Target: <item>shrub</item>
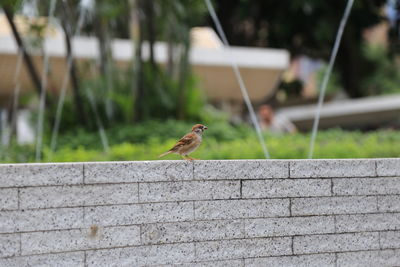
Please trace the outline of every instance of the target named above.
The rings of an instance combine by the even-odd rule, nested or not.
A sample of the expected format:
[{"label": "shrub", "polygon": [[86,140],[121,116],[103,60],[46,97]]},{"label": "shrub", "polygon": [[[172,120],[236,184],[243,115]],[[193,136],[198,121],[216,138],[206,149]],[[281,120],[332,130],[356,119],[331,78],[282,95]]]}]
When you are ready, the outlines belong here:
[{"label": "shrub", "polygon": [[[321,131],[317,139],[314,158],[367,158],[390,157],[400,157],[400,136],[397,132],[385,130],[365,133],[357,132],[348,132],[340,130]],[[112,145],[109,152],[105,153],[100,146],[86,148],[82,146],[74,147],[65,145],[52,154],[48,148],[44,149],[44,162],[90,161],[153,160],[158,159],[158,155],[166,151],[174,145],[176,138],[152,136],[147,138],[145,142],[138,142],[134,143],[124,142]],[[192,154],[193,157],[203,159],[248,159],[263,158],[263,152],[254,133],[250,131],[240,138],[240,133],[233,133],[238,137],[232,139],[215,135],[206,133],[203,143],[197,151]],[[309,134],[300,134],[291,135],[265,135],[265,139],[272,158],[279,159],[295,159],[307,157],[310,138]],[[13,151],[5,157],[0,158],[4,162],[16,162],[33,161],[34,147],[27,148],[15,147]],[[180,159],[179,155],[168,155],[164,159]]]}]

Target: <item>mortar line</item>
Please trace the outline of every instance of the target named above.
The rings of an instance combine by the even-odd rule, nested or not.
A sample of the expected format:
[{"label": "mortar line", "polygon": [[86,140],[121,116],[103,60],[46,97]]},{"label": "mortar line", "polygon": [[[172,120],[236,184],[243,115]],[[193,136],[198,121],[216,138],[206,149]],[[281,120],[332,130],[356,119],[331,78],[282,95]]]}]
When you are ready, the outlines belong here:
[{"label": "mortar line", "polygon": [[140,202],[140,184],[138,181],[137,186],[137,199],[139,205]]},{"label": "mortar line", "polygon": [[84,185],[85,183],[85,164],[83,164],[82,167],[83,182]]},{"label": "mortar line", "polygon": [[338,252],[334,253],[335,258],[334,261],[335,267],[338,267],[338,253],[336,253]]},{"label": "mortar line", "polygon": [[84,253],[84,266],[87,267],[88,266],[87,261],[87,254],[85,250]]},{"label": "mortar line", "polygon": [[143,231],[143,224],[140,224],[139,226],[139,230],[140,244],[143,245],[144,245],[143,242],[143,237],[142,239]]},{"label": "mortar line", "polygon": [[195,167],[195,163],[193,162],[191,162],[192,166],[192,177],[193,181],[195,178],[194,177]]},{"label": "mortar line", "polygon": [[[282,255],[276,255],[264,256],[260,257],[254,256],[243,258],[239,258],[234,257],[229,259],[225,259],[207,260],[197,260],[190,263],[209,263],[222,262],[232,260],[244,260],[269,258],[273,258],[290,257],[295,255],[284,254],[280,254]],[[374,250],[368,249],[366,250],[353,250],[347,251],[327,252],[319,252],[309,253],[297,254],[299,256],[322,255],[331,255],[336,256],[336,254],[340,254],[356,252],[380,252],[380,250]],[[386,249],[382,251],[390,251],[394,249],[392,249]]]},{"label": "mortar line", "polygon": [[294,240],[295,236],[292,236],[291,241],[291,249],[292,255],[296,255],[294,253]]},{"label": "mortar line", "polygon": [[[228,198],[220,199],[200,199],[196,200],[192,199],[186,200],[181,200],[159,201],[138,203],[134,202],[130,202],[114,204],[107,203],[103,204],[80,205],[62,206],[39,207],[29,208],[23,210],[30,211],[54,210],[65,209],[93,208],[99,207],[102,208],[108,207],[127,206],[147,206],[155,204],[164,204],[166,205],[171,204],[197,202],[202,203],[207,202],[242,201],[266,201],[264,202],[272,201],[287,200],[288,198],[295,199],[304,199],[321,198],[325,199],[328,198],[332,198],[332,196],[310,196],[306,197],[284,197],[262,198],[258,198],[226,199]],[[380,214],[396,214],[400,213],[400,211],[378,210],[380,211],[366,212],[358,211],[352,212],[340,213],[318,214],[301,214],[295,216],[297,217],[316,216],[339,215],[357,215]],[[376,195],[362,195],[358,196],[333,196],[333,198],[353,198],[376,197]],[[400,195],[396,194],[387,194],[387,196],[400,196]],[[2,212],[17,211],[19,210],[5,210]],[[288,216],[277,216],[280,217],[290,217]],[[269,219],[269,216],[264,217]]]},{"label": "mortar line", "polygon": [[[382,250],[381,237],[381,232],[378,232],[378,237],[379,249]],[[387,232],[386,230],[385,232]]]},{"label": "mortar line", "polygon": [[242,192],[243,185],[243,181],[241,178],[240,183],[240,199],[244,198],[243,197],[243,193],[242,195],[243,190]]},{"label": "mortar line", "polygon": [[[400,250],[395,248],[382,249],[382,250],[378,249],[374,249],[368,248],[370,249],[360,250],[337,251],[327,252],[315,252],[296,254],[295,255],[289,254],[274,255],[262,257],[260,258],[278,258],[288,256],[302,256],[328,254],[340,254],[358,252],[378,252],[387,251]],[[36,256],[41,255],[43,256],[50,255],[67,254],[77,252],[88,252],[95,251],[110,250],[123,248],[142,247],[140,246],[115,246],[117,247],[103,248],[93,248],[81,250],[62,251],[58,252],[34,253],[21,256],[22,257]],[[218,262],[225,261],[224,259],[219,259],[215,260],[197,260],[194,262],[203,263],[214,262]],[[0,259],[11,259],[16,256],[7,256]],[[147,246],[161,246],[165,244],[153,244],[151,245],[144,245]],[[252,256],[254,257],[248,257],[244,259],[256,259],[261,257]],[[244,258],[237,258],[233,257],[233,258],[225,260],[240,260]],[[208,240],[203,242],[209,242]],[[200,243],[196,241],[195,243]]]},{"label": "mortar line", "polygon": [[194,244],[194,260],[197,261],[197,242],[193,242]]},{"label": "mortar line", "polygon": [[19,187],[17,190],[17,209],[20,210],[21,206],[21,198],[20,200],[21,196],[20,189]]},{"label": "mortar line", "polygon": [[243,223],[243,234],[245,239],[249,237],[248,236],[246,229],[246,219],[242,219]]},{"label": "mortar line", "polygon": [[[393,229],[387,230],[357,230],[348,231],[344,230],[340,232],[311,233],[303,234],[296,236],[334,235],[353,234],[373,233],[384,232],[400,232],[399,230]],[[22,234],[43,233],[58,232],[79,231],[83,230],[81,226],[76,228],[68,228],[64,229],[60,228],[48,230],[34,230],[30,231],[10,232],[4,232],[0,233],[0,237],[2,235],[16,234],[14,235]],[[215,220],[181,221],[153,222],[155,223],[141,223],[146,225],[163,224],[168,224],[191,223],[204,222],[227,221],[232,221],[259,219],[264,219],[262,218],[243,218],[241,219],[233,219]],[[116,225],[107,225],[102,227],[106,229],[111,228],[122,228],[135,226],[138,227],[142,224],[125,224],[123,225],[120,224]],[[271,236],[267,236],[247,237],[250,239],[279,238],[284,237],[291,237],[291,235],[279,234]],[[243,239],[241,238],[230,238],[226,239],[217,239],[220,240],[232,240]],[[189,242],[172,242],[170,243],[164,243],[166,244],[187,243]],[[216,241],[211,239],[209,240],[203,240],[200,242]],[[270,217],[265,219],[276,218],[285,218],[283,217]],[[163,242],[159,244],[164,244]]]},{"label": "mortar line", "polygon": [[380,196],[376,196],[376,208],[377,212],[380,212],[379,197]]},{"label": "mortar line", "polygon": [[333,216],[334,222],[334,232],[337,233],[337,215],[335,215]]},{"label": "mortar line", "polygon": [[377,165],[377,161],[376,159],[374,163],[375,167],[375,175],[378,179]]},{"label": "mortar line", "polygon": [[19,233],[19,254],[21,257],[22,253],[22,233]]},{"label": "mortar line", "polygon": [[293,216],[292,213],[292,198],[289,198],[289,216],[292,217]]},{"label": "mortar line", "polygon": [[[64,184],[45,184],[27,185],[17,186],[19,185],[1,186],[0,184],[0,189],[14,189],[21,188],[19,189],[32,188],[38,188],[61,187],[73,187],[82,186],[82,183],[73,183],[67,182]],[[87,182],[86,180],[84,186],[94,186],[113,185],[134,184],[139,182],[142,183],[161,183],[176,182],[174,181],[159,180],[147,181],[132,180],[130,181],[122,181],[118,181],[100,182]],[[298,177],[295,179],[302,180],[317,180],[340,179],[366,179],[370,178],[377,179],[384,179],[389,178],[396,179],[400,179],[398,175],[391,175],[389,176],[378,176],[380,177],[372,176],[350,177],[320,177],[316,178],[306,177]],[[230,181],[239,180],[241,179],[224,178],[222,179],[215,178],[211,179],[201,179],[183,180],[179,180],[179,182],[196,182],[200,181],[205,182],[211,181],[215,182],[222,181]],[[285,180],[290,179],[287,177],[285,178],[267,178],[247,179],[243,179],[244,181],[275,180]],[[389,194],[392,195],[400,195],[398,194]],[[372,195],[370,194],[363,194],[366,195]],[[379,194],[382,195],[388,195],[386,194]]]},{"label": "mortar line", "polygon": [[288,165],[288,178],[291,178],[291,173],[290,169],[291,163],[289,160]]},{"label": "mortar line", "polygon": [[[98,207],[100,208],[118,206],[147,206],[155,204],[167,204],[189,203],[194,201],[201,203],[208,202],[239,201],[264,201],[268,202],[269,200],[274,201],[285,200],[289,198],[294,199],[327,198],[331,198],[331,196],[320,196],[318,197],[313,196],[309,197],[286,197],[264,198],[250,198],[236,199],[206,199],[192,200],[194,199],[186,200],[174,200],[161,202],[159,201],[151,202],[135,203],[129,202],[125,203],[111,204],[85,205],[50,207],[28,208],[23,210],[29,211],[54,210],[70,209],[89,208],[94,208]],[[340,213],[318,214],[301,214],[295,216],[297,217],[319,216],[340,215],[358,215],[381,214],[399,214],[400,211],[374,211],[372,212],[354,212]],[[359,198],[368,197],[376,197],[376,195],[362,195],[358,196],[334,196],[335,199],[337,197],[342,198],[361,197]],[[4,210],[3,212],[18,211],[16,210]],[[400,195],[389,195],[387,196],[400,196]],[[289,216],[277,216],[280,217],[291,217]],[[268,218],[271,216],[267,216],[264,218]]]},{"label": "mortar line", "polygon": [[193,201],[193,221],[196,221],[196,212],[195,205],[195,201]]},{"label": "mortar line", "polygon": [[[36,253],[29,253],[25,255],[20,255],[24,257],[26,256],[47,255],[61,254],[79,252],[84,252],[97,251],[117,249],[124,248],[136,248],[146,246],[144,247],[155,246],[162,246],[182,244],[189,244],[194,243],[195,247],[197,243],[203,243],[224,241],[239,240],[243,240],[243,238],[238,238],[234,239],[210,240],[185,242],[165,243],[160,243],[141,245],[136,245],[116,246],[112,247],[92,248],[87,248],[76,250],[73,249],[68,251],[61,251],[53,252],[55,251]],[[307,255],[330,254],[333,253],[343,254],[341,253],[358,252],[362,252],[371,251],[378,252],[385,251],[400,250],[400,249],[396,248],[377,249],[369,248],[364,249],[354,249],[346,251],[334,251],[330,252],[326,251],[320,251],[295,254],[286,254],[271,256],[266,256],[269,257],[296,256]],[[266,239],[265,237],[259,237],[257,238],[250,238],[253,239]],[[267,237],[267,239],[281,238],[282,237]],[[16,256],[9,256],[0,259],[12,258]],[[294,239],[295,236],[287,236],[286,238],[290,237]],[[232,260],[237,259],[243,259],[241,258],[232,258]],[[259,258],[257,257],[250,257],[247,259],[255,258]],[[203,260],[198,262],[204,262]]]},{"label": "mortar line", "polygon": [[87,208],[86,207],[82,207],[83,210],[82,215],[82,223],[83,225],[81,226],[85,227],[86,225],[85,226],[86,211]]},{"label": "mortar line", "polygon": [[334,192],[333,187],[334,185],[332,177],[330,180],[331,182],[331,196],[334,196]]}]

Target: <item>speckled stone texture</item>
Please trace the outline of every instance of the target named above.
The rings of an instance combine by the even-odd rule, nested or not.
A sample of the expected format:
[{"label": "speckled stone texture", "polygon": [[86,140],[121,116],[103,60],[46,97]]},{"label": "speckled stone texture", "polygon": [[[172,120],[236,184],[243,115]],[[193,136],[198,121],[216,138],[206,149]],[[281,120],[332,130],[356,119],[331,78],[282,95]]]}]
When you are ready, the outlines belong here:
[{"label": "speckled stone texture", "polygon": [[368,251],[350,252],[342,253],[338,253],[337,260],[337,266],[344,267],[354,267],[377,266],[399,266],[400,258],[400,250],[396,249],[394,250]]},{"label": "speckled stone texture", "polygon": [[292,199],[292,203],[291,207],[292,215],[306,216],[313,215],[321,215],[344,214],[369,213],[378,212],[377,197],[375,196],[353,196],[347,197],[323,197],[301,198],[296,198]]},{"label": "speckled stone texture", "polygon": [[148,223],[167,222],[189,221],[194,220],[193,203],[189,202],[169,202],[167,203],[137,204],[129,205],[98,206],[85,208],[85,225],[115,226],[126,225],[134,225]]},{"label": "speckled stone texture", "polygon": [[40,231],[62,229],[68,229],[81,227],[83,224],[83,208],[63,208],[61,209],[52,209],[30,210],[6,211],[0,213],[0,233],[15,232]]},{"label": "speckled stone texture", "polygon": [[188,161],[140,161],[138,162],[110,162],[88,163],[84,165],[84,179],[86,184],[97,183],[117,183],[140,182],[167,181],[193,180],[193,163]]},{"label": "speckled stone texture", "polygon": [[295,256],[273,257],[259,258],[245,259],[245,267],[275,267],[279,266],[290,267],[335,267],[335,256],[332,252],[332,254],[320,254]]},{"label": "speckled stone texture", "polygon": [[378,160],[377,163],[377,175],[380,176],[400,176],[400,164],[399,159],[387,159],[383,160]]},{"label": "speckled stone texture", "polygon": [[372,232],[368,233],[361,233],[341,234],[321,235],[299,236],[295,236],[293,240],[293,247],[295,254],[309,254],[325,252],[336,252],[349,251],[366,250],[370,250],[379,249],[379,234],[376,232]]},{"label": "speckled stone texture", "polygon": [[9,258],[0,258],[0,266],[15,267],[34,267],[38,266],[43,267],[68,267],[73,266],[80,267],[84,267],[85,258],[83,250],[82,252],[63,253],[57,254],[47,254],[27,256],[21,256]]},{"label": "speckled stone texture", "polygon": [[263,237],[268,236],[272,237],[277,236],[283,236],[306,235],[312,234],[333,233],[335,232],[334,225],[334,221],[333,217],[321,216],[314,216],[312,217],[300,217],[270,218],[266,218],[250,219],[246,220],[246,226],[245,230],[247,236],[252,237]]},{"label": "speckled stone texture", "polygon": [[194,161],[194,179],[206,180],[211,179],[256,179],[279,178],[288,178],[289,176],[288,161],[262,160],[232,160],[218,161],[207,160],[203,161]]},{"label": "speckled stone texture", "polygon": [[168,243],[187,242],[228,239],[243,238],[245,237],[244,222],[243,220],[227,220],[221,221],[218,220],[214,221],[205,221],[187,222],[169,223],[149,224],[142,226],[142,242],[145,244],[155,244]]},{"label": "speckled stone texture", "polygon": [[14,188],[10,189],[0,189],[0,211],[5,210],[14,210],[18,209],[18,189]]},{"label": "speckled stone texture", "polygon": [[283,237],[281,238],[267,238],[247,239],[231,240],[213,241],[196,243],[196,255],[198,259],[203,260],[211,259],[212,260],[219,260],[235,258],[247,258],[269,256],[274,256],[287,255],[291,254],[291,250],[290,246],[291,242],[291,238],[287,237]]},{"label": "speckled stone texture", "polygon": [[157,202],[176,201],[222,199],[236,199],[240,197],[240,181],[186,181],[184,182],[144,183],[139,184],[140,198],[140,202]]},{"label": "speckled stone texture", "polygon": [[86,229],[69,230],[65,230],[45,232],[23,233],[21,235],[21,254],[24,255],[72,251],[87,249],[93,249],[108,248],[128,246],[140,245],[140,226],[125,226],[123,227],[118,227],[98,228],[95,233],[90,226]]},{"label": "speckled stone texture", "polygon": [[20,190],[20,203],[21,209],[49,208],[68,207],[91,206],[113,204],[117,204],[138,203],[138,184],[107,184],[97,185],[75,186],[62,186],[38,187],[24,188]]},{"label": "speckled stone texture", "polygon": [[340,160],[295,160],[290,163],[290,178],[317,178],[340,177],[376,177],[376,160],[352,160],[342,159]]},{"label": "speckled stone texture", "polygon": [[333,160],[249,160],[108,162],[49,164],[0,164],[0,266],[21,267],[35,266],[80,267],[102,266],[201,267],[334,266],[399,266],[400,258],[400,159],[375,159]]},{"label": "speckled stone texture", "polygon": [[108,250],[96,250],[87,252],[86,260],[89,267],[110,266],[148,266],[161,264],[184,263],[191,263],[195,258],[195,243],[182,243],[180,244],[170,244],[162,245],[144,246],[112,249]]},{"label": "speckled stone texture", "polygon": [[384,177],[384,178],[375,179],[367,178],[341,179],[333,179],[333,193],[336,195],[373,195],[400,194],[400,177],[392,177],[388,178]]},{"label": "speckled stone texture", "polygon": [[20,253],[19,242],[19,235],[5,234],[4,235],[0,235],[0,258],[3,257],[10,257],[18,255]]},{"label": "speckled stone texture", "polygon": [[16,187],[33,186],[56,185],[60,185],[83,184],[83,164],[79,163],[70,163],[66,164],[60,163],[56,164],[50,163],[45,164],[0,164],[0,187]]}]

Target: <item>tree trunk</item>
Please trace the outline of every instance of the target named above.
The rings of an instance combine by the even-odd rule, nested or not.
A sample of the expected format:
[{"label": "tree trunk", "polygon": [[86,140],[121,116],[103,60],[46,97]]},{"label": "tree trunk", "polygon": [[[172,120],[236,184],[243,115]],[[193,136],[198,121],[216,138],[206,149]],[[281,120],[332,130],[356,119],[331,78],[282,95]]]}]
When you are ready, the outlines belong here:
[{"label": "tree trunk", "polygon": [[143,18],[140,14],[142,6],[142,0],[137,0],[136,5],[132,8],[136,9],[132,13],[132,20],[138,25],[137,40],[135,44],[135,63],[133,67],[135,68],[135,91],[134,120],[137,122],[143,120],[144,114],[143,107],[144,101],[143,70],[142,48],[143,40]]},{"label": "tree trunk", "polygon": [[184,41],[182,54],[181,58],[179,74],[178,97],[177,101],[178,101],[177,105],[178,103],[177,115],[178,119],[185,119],[186,113],[185,115],[186,103],[186,94],[187,90],[186,86],[189,73],[189,56],[190,42],[189,37],[188,35]]},{"label": "tree trunk", "polygon": [[175,72],[175,66],[174,62],[175,48],[176,38],[174,38],[177,32],[176,21],[175,14],[171,11],[167,14],[163,15],[167,17],[166,22],[167,28],[166,26],[167,47],[167,72],[171,79],[173,79]]},{"label": "tree trunk", "polygon": [[339,52],[341,55],[338,61],[338,65],[340,65],[341,77],[343,82],[344,88],[350,97],[354,98],[363,96],[361,85],[361,80],[360,73],[362,66],[361,62],[362,58],[360,49],[357,46],[360,44],[354,39],[350,29],[347,29],[344,33],[342,43]]},{"label": "tree trunk", "polygon": [[[108,34],[108,25],[106,20],[102,18],[102,17],[98,10],[95,17],[94,30],[98,40],[100,55],[100,65],[99,67],[101,75],[105,78],[106,85],[105,86],[106,95],[108,96],[111,92],[112,88],[111,72],[112,70],[110,65],[112,61],[112,54],[111,43],[110,38]],[[113,108],[111,99],[109,97],[105,100],[106,110],[107,119],[111,120],[113,115]],[[96,4],[100,6],[100,3]]]},{"label": "tree trunk", "polygon": [[70,61],[70,69],[69,69],[72,86],[74,99],[74,103],[76,110],[79,115],[79,121],[82,125],[86,125],[86,118],[84,110],[83,100],[80,94],[79,84],[79,80],[77,72],[76,63],[73,57],[71,41],[72,32],[71,28],[70,11],[68,4],[63,0],[62,17],[62,25],[64,32],[67,51],[67,62]]},{"label": "tree trunk", "polygon": [[107,45],[107,41],[108,41],[104,33],[105,31],[103,23],[100,18],[98,14],[95,19],[94,28],[94,30],[98,39],[100,59],[100,63],[99,67],[101,75],[105,75],[107,71],[108,51],[107,51],[109,46]]},{"label": "tree trunk", "polygon": [[151,1],[146,0],[148,1],[144,1],[144,7],[147,33],[147,37],[149,45],[150,63],[154,71],[158,67],[156,66],[154,49],[156,34],[154,24],[154,3]]},{"label": "tree trunk", "polygon": [[[4,12],[12,30],[13,34],[18,46],[20,51],[22,52],[25,63],[32,81],[37,92],[40,97],[41,93],[42,86],[40,78],[31,58],[26,48],[15,24],[13,20],[13,16],[14,16],[13,12],[11,8],[7,6],[3,6]],[[46,103],[48,103],[48,99],[46,99]]]},{"label": "tree trunk", "polygon": [[167,48],[167,71],[168,75],[172,78],[174,75],[174,43],[171,36],[171,33],[168,33]]}]

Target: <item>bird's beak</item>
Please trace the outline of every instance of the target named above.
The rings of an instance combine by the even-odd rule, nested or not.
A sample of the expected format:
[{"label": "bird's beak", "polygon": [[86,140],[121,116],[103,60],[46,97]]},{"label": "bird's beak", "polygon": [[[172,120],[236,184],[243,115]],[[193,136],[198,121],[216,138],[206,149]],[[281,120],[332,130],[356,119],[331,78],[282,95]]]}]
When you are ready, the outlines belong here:
[{"label": "bird's beak", "polygon": [[205,126],[204,126],[203,130],[204,129],[205,130],[209,128]]}]

